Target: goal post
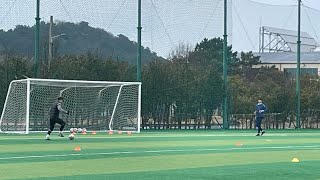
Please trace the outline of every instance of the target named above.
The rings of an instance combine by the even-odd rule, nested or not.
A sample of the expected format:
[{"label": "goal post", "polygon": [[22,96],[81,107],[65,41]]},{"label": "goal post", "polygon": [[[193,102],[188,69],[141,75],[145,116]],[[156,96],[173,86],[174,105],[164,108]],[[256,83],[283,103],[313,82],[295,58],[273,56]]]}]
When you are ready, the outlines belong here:
[{"label": "goal post", "polygon": [[10,83],[7,94],[0,121],[0,132],[11,133],[24,133],[44,131],[48,131],[49,117],[49,112],[50,108],[60,95],[64,98],[63,108],[69,111],[69,115],[60,112],[60,116],[66,123],[66,129],[73,128],[85,128],[89,131],[105,131],[110,130],[115,131],[119,130],[124,131],[140,132],[140,127],[141,117],[140,113],[141,109],[141,82],[119,82],[97,81],[64,80],[48,79],[36,79],[30,78],[22,80],[15,80]]}]

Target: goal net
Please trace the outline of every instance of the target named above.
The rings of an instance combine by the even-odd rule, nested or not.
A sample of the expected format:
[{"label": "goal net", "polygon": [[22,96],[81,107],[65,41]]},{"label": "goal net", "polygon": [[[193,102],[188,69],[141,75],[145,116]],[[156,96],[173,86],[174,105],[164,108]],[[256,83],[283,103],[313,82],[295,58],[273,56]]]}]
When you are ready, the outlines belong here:
[{"label": "goal net", "polygon": [[116,130],[140,132],[141,87],[141,83],[133,82],[115,82],[93,81],[64,80],[42,79],[25,79],[23,80],[16,80],[11,82],[8,91],[0,121],[0,131],[11,133],[26,133],[40,131],[47,131],[49,126],[49,112],[50,108],[60,95],[64,99],[63,108],[69,111],[69,115],[60,112],[60,116],[66,123],[65,131],[70,128],[85,128],[89,131],[97,131]]}]

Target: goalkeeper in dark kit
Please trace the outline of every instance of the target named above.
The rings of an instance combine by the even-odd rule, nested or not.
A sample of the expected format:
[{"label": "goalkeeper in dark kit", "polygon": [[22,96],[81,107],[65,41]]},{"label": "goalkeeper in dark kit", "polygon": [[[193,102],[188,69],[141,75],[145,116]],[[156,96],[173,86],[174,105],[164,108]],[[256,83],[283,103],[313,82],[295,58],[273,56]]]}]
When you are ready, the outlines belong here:
[{"label": "goalkeeper in dark kit", "polygon": [[60,128],[59,136],[62,137],[64,137],[62,133],[65,125],[66,124],[63,120],[59,118],[60,111],[65,113],[68,114],[69,114],[69,112],[63,109],[62,110],[63,97],[60,97],[56,100],[58,101],[54,103],[50,109],[49,115],[50,117],[50,126],[46,136],[46,140],[50,140],[50,135],[53,130],[56,123],[60,124],[61,127]]}]

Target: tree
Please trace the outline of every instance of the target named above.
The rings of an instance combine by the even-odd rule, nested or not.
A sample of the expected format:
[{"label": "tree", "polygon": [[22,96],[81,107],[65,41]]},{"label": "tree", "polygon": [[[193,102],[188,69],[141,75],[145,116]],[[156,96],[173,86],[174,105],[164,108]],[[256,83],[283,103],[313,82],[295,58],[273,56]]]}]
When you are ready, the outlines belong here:
[{"label": "tree", "polygon": [[180,60],[185,59],[185,62],[188,63],[189,59],[188,61],[189,56],[192,51],[192,47],[191,44],[185,44],[180,42],[171,52],[169,55],[168,59],[172,61],[176,60]]},{"label": "tree", "polygon": [[113,81],[134,81],[134,66],[124,61],[116,61],[111,58],[106,59],[98,56],[92,53],[88,53],[85,55],[78,56],[72,55],[66,55],[61,57],[57,57],[57,58],[53,60],[52,65],[47,77],[51,78],[66,79],[73,79],[90,80]]},{"label": "tree", "polygon": [[[209,40],[205,38],[201,43],[197,44],[194,50],[190,55],[190,63],[193,64],[198,64],[199,66],[212,67],[218,67],[217,71],[222,74],[223,60],[223,39],[219,38],[214,38]],[[228,63],[229,67],[232,67],[234,62],[236,61],[237,56],[237,52],[232,52],[232,47],[228,46],[227,50],[228,56],[227,54],[228,59]]]},{"label": "tree", "polygon": [[23,78],[28,77],[32,74],[32,70],[31,59],[29,58],[25,58],[18,56],[13,55],[11,54],[7,54],[5,58],[2,60],[0,60],[0,85],[1,83],[0,90],[0,109],[2,113],[3,104],[4,104],[9,85],[12,80],[21,79],[25,79]]},{"label": "tree", "polygon": [[247,53],[241,51],[240,58],[234,58],[235,61],[234,62],[232,65],[232,74],[237,74],[245,77],[252,80],[256,77],[254,75],[256,72],[257,68],[251,68],[255,65],[259,64],[260,62],[260,57],[258,56],[254,56],[252,52],[251,51]]}]

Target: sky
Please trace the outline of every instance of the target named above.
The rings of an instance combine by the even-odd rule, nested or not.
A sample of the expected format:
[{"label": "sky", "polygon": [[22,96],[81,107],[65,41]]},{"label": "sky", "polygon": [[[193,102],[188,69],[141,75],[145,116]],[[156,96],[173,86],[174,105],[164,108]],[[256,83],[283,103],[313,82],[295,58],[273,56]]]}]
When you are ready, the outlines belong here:
[{"label": "sky", "polygon": [[[254,51],[258,51],[259,43],[259,30],[258,30],[260,26],[267,26],[291,30],[297,31],[297,14],[298,10],[297,8],[298,0],[253,0],[245,2],[244,5],[238,3],[238,6],[234,7],[233,12],[236,8],[240,15],[233,13],[233,45],[235,50],[242,51],[240,50],[247,51],[253,50]],[[302,0],[303,4],[312,8],[302,7],[301,30],[307,33],[314,38],[319,42],[320,32],[320,27],[318,24],[318,20],[320,17],[320,0]],[[252,7],[250,11],[246,11],[246,7]],[[238,0],[234,0],[235,4]],[[269,5],[263,5],[265,4],[271,4]],[[243,40],[240,38],[246,38]],[[243,22],[243,26],[241,22]],[[257,2],[259,3],[252,3]]]},{"label": "sky", "polygon": [[[223,0],[143,0],[142,21],[142,42],[143,46],[148,47],[159,55],[165,57],[177,46],[181,43],[194,46],[205,38],[223,37]],[[72,22],[76,23],[82,21],[89,22],[90,26],[101,28],[115,35],[122,34],[126,36],[133,41],[137,41],[137,0],[41,0],[41,5],[40,14],[41,20],[48,22],[50,16],[53,15],[55,20]],[[268,26],[293,30],[297,30],[297,0],[232,0],[234,4],[229,4],[228,9],[228,41],[230,45],[232,44],[234,50],[241,51],[258,51],[259,47],[259,28],[262,26]],[[35,22],[35,0],[0,0],[0,29],[8,30],[13,28],[18,24],[33,26]],[[302,8],[302,25],[301,29],[320,41],[320,24],[317,23],[320,18],[320,0],[301,0],[305,5],[315,9],[306,8]]]},{"label": "sky", "polygon": [[[252,0],[257,2],[264,3],[278,5],[295,5],[299,2],[296,0]],[[320,1],[318,0],[302,0],[302,3],[306,5],[307,6],[315,8],[320,10]]]}]

